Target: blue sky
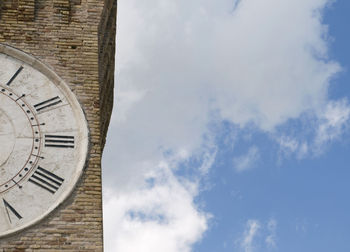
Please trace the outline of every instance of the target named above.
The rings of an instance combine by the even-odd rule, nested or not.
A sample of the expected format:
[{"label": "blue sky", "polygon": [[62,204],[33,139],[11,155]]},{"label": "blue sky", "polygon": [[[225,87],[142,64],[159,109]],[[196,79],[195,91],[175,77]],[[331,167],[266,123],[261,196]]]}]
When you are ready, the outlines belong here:
[{"label": "blue sky", "polygon": [[191,251],[206,252],[263,252],[268,251],[297,252],[349,252],[350,248],[348,241],[350,220],[350,204],[348,200],[350,170],[348,166],[350,159],[349,123],[350,115],[349,95],[350,39],[348,30],[350,3],[346,1],[308,0],[216,0],[199,0],[185,1],[151,0],[146,3],[135,0],[119,0],[118,12],[116,102],[103,162],[105,233],[105,249],[109,252],[187,252]]}]

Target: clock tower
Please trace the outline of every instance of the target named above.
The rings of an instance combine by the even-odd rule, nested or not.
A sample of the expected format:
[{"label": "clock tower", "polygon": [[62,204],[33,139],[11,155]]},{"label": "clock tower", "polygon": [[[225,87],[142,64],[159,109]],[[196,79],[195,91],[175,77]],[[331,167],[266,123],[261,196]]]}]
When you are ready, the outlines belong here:
[{"label": "clock tower", "polygon": [[113,102],[115,39],[117,0],[0,0],[0,252],[59,251],[103,251],[102,198],[101,173],[101,157],[107,133]]}]

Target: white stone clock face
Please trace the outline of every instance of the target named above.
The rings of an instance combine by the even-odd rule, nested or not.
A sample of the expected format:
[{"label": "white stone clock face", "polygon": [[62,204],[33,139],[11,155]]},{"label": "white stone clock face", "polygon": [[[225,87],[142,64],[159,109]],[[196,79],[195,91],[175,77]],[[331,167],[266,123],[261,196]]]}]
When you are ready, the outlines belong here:
[{"label": "white stone clock face", "polygon": [[88,133],[87,124],[82,110],[77,100],[66,84],[47,67],[32,57],[18,50],[0,44],[0,237],[16,232],[38,222],[53,210],[71,193],[83,170],[86,161],[88,146]]}]

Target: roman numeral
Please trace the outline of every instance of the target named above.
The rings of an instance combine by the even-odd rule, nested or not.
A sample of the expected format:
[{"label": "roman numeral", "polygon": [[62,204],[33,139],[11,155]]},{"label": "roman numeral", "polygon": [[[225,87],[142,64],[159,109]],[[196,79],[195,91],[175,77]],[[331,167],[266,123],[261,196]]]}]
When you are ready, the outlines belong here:
[{"label": "roman numeral", "polygon": [[55,96],[57,97],[54,97],[45,101],[39,103],[35,105],[34,106],[34,107],[36,110],[38,112],[42,110],[56,105],[62,102],[62,100],[58,97],[60,96]]},{"label": "roman numeral", "polygon": [[6,85],[9,86],[15,79],[23,69],[23,66],[21,66],[12,77],[7,83]]},{"label": "roman numeral", "polygon": [[45,147],[64,148],[74,148],[74,136],[70,136],[54,135],[45,135]]},{"label": "roman numeral", "polygon": [[28,181],[44,189],[53,194],[58,191],[58,190],[63,183],[64,179],[58,176],[39,166],[32,176],[30,177]]},{"label": "roman numeral", "polygon": [[12,223],[10,215],[10,212],[14,215],[19,219],[22,219],[22,216],[13,208],[15,207],[13,207],[4,199],[3,198],[3,203],[5,207],[6,211],[7,214],[9,219],[10,223]]}]

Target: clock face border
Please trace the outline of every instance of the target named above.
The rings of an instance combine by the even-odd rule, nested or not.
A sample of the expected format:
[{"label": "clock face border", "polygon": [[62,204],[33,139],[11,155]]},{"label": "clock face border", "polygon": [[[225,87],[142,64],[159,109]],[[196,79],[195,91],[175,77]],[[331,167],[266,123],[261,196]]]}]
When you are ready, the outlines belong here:
[{"label": "clock face border", "polygon": [[74,176],[70,178],[69,186],[60,196],[51,207],[50,207],[38,217],[31,221],[19,227],[0,234],[0,240],[11,235],[14,235],[31,227],[39,223],[48,217],[60,206],[66,201],[76,188],[88,164],[89,159],[90,141],[90,133],[85,113],[77,98],[65,81],[56,74],[53,70],[33,56],[21,50],[6,44],[0,43],[0,53],[7,55],[28,65],[34,69],[40,72],[48,78],[65,96],[69,101],[73,109],[74,115],[77,119],[80,131],[86,138],[81,139],[81,146],[80,155],[77,167],[74,172]]}]

